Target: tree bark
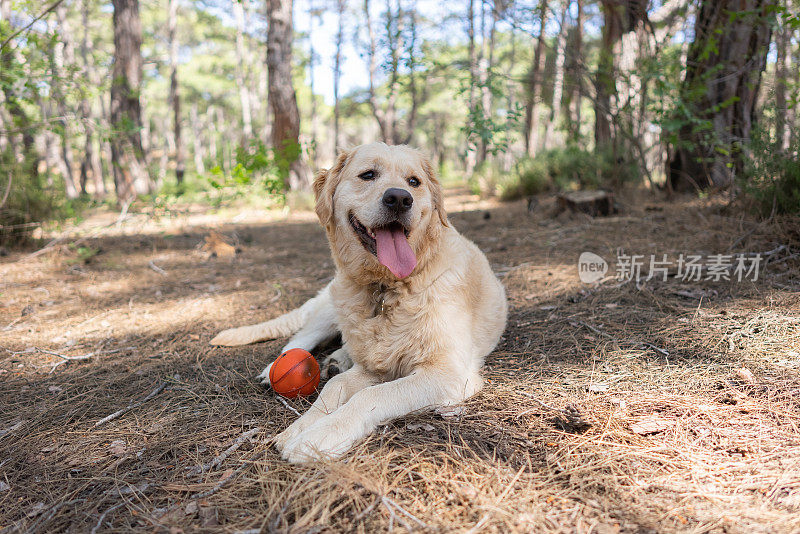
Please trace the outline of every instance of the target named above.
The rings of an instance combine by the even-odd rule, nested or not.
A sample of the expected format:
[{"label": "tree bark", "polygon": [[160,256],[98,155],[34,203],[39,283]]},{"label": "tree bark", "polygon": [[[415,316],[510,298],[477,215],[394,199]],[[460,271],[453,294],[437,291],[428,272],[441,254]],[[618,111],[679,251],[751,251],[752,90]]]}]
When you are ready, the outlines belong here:
[{"label": "tree bark", "polygon": [[113,0],[114,13],[113,17],[114,35],[114,64],[112,73],[110,119],[113,132],[111,146],[115,186],[119,203],[126,204],[130,202],[138,195],[150,192],[150,179],[147,172],[142,145],[141,130],[142,126],[140,96],[142,78],[141,31],[138,0]]},{"label": "tree bark", "polygon": [[688,53],[686,75],[682,85],[683,98],[691,108],[692,115],[703,122],[686,124],[679,130],[680,144],[674,147],[668,170],[668,177],[673,190],[716,189],[731,187],[735,176],[742,168],[742,145],[748,141],[755,114],[755,108],[771,36],[770,10],[775,0],[703,0],[695,22],[695,38]]},{"label": "tree bark", "polygon": [[528,84],[528,96],[526,105],[525,126],[525,140],[526,152],[531,156],[535,156],[538,140],[539,119],[537,109],[541,94],[541,80],[544,70],[546,57],[545,28],[547,20],[548,0],[540,0],[539,15],[540,27]]},{"label": "tree bark", "polygon": [[56,20],[59,28],[51,28],[58,38],[53,47],[51,52],[52,80],[51,78],[52,96],[56,106],[56,123],[59,127],[60,155],[59,165],[68,198],[77,198],[79,193],[74,174],[72,150],[70,138],[70,124],[67,120],[68,111],[67,106],[67,97],[63,85],[66,79],[65,72],[66,65],[74,64],[74,48],[72,44],[71,28],[67,19],[67,3],[61,3],[56,9]]},{"label": "tree bark", "polygon": [[[84,156],[81,161],[80,174],[80,184],[82,193],[86,193],[86,187],[90,174],[94,187],[94,197],[103,197],[106,193],[99,153],[95,148],[94,144],[95,118],[85,86],[82,90],[80,108],[81,117],[84,130]],[[85,84],[92,84],[94,79],[91,69],[93,63],[89,61],[90,40],[89,35],[90,12],[91,4],[90,0],[82,0],[81,7],[81,18],[83,27],[80,51],[81,55],[81,72]]]},{"label": "tree bark", "polygon": [[409,79],[408,90],[411,101],[411,105],[405,127],[406,134],[403,140],[403,144],[412,144],[414,136],[418,114],[419,103],[427,100],[427,84],[421,92],[418,87],[416,70],[417,66],[416,49],[418,36],[417,31],[417,22],[418,14],[416,8],[416,1],[414,1],[409,12],[410,24],[410,40],[408,50],[408,59]]},{"label": "tree bark", "polygon": [[[492,101],[491,86],[492,80],[490,79],[493,66],[496,22],[498,18],[496,9],[492,9],[492,21],[487,39],[486,20],[486,6],[484,2],[481,2],[481,44],[477,60],[481,99],[480,113],[487,118],[492,117]],[[477,165],[481,165],[487,160],[489,140],[484,136],[481,136],[476,161]]]},{"label": "tree bark", "polygon": [[193,152],[195,171],[201,175],[205,174],[204,158],[205,152],[202,142],[202,131],[199,120],[197,104],[193,102],[190,113],[190,119],[192,132]]},{"label": "tree bark", "polygon": [[299,142],[300,120],[292,78],[292,49],[293,39],[292,0],[267,0],[268,31],[267,48],[267,63],[269,75],[269,93],[268,98],[272,112],[272,145],[281,166],[286,184],[292,190],[310,190],[310,174],[301,156],[301,148]]},{"label": "tree bark", "polygon": [[396,104],[400,89],[399,78],[399,71],[401,51],[403,47],[402,28],[402,20],[403,12],[399,1],[395,13],[389,0],[386,1],[385,25],[385,38],[390,58],[390,68],[387,97],[383,105],[379,103],[376,90],[377,72],[377,48],[375,34],[372,24],[369,0],[364,0],[365,23],[369,38],[368,48],[369,64],[369,99],[373,114],[380,127],[382,139],[386,144],[397,144],[399,140],[397,121]]},{"label": "tree bark", "polygon": [[173,113],[173,129],[175,156],[175,167],[176,181],[179,186],[183,183],[185,171],[185,152],[182,134],[181,111],[181,100],[179,90],[178,65],[178,51],[177,22],[178,0],[169,0],[168,13],[168,31],[170,76],[170,86],[169,103]]},{"label": "tree bark", "polygon": [[[477,111],[476,87],[478,80],[478,72],[476,48],[475,33],[475,19],[474,0],[469,0],[468,9],[468,40],[470,83],[468,106],[469,110],[468,129],[470,131],[474,129],[474,117]],[[470,177],[476,168],[477,148],[471,135],[467,138],[466,170],[466,175]]]},{"label": "tree bark", "polygon": [[572,55],[573,64],[572,73],[574,81],[570,98],[571,110],[571,130],[570,134],[573,141],[578,141],[580,137],[581,118],[583,94],[583,82],[584,66],[585,62],[583,56],[583,0],[576,0],[577,13]]},{"label": "tree bark", "polygon": [[564,79],[564,71],[566,55],[567,16],[570,0],[563,0],[559,32],[556,41],[556,51],[553,91],[549,121],[546,127],[543,145],[547,148],[550,148],[550,144],[554,133],[555,127],[560,120],[561,113]]},{"label": "tree bark", "polygon": [[345,0],[337,0],[337,7],[338,25],[336,37],[336,44],[334,60],[334,83],[333,87],[334,97],[334,149],[337,150],[340,146],[340,90],[342,50],[344,35],[344,13],[346,6]]},{"label": "tree bark", "polygon": [[[235,43],[237,60],[235,72],[239,93],[241,112],[242,140],[243,144],[249,142],[253,135],[252,118],[252,110],[250,98],[250,94],[245,71],[246,66],[250,63],[247,49],[244,42],[245,28],[245,12],[247,0],[233,0],[233,9],[236,22],[236,39]],[[174,3],[177,0],[169,0]]]},{"label": "tree bark", "polygon": [[595,79],[595,87],[596,95],[594,103],[595,113],[595,143],[599,149],[614,141],[612,134],[612,123],[617,110],[616,63],[615,58],[621,54],[621,38],[624,33],[634,30],[641,20],[647,20],[647,12],[648,0],[602,0],[602,8],[604,19],[598,63]]},{"label": "tree bark", "polygon": [[776,137],[776,146],[778,150],[783,151],[787,149],[789,145],[789,130],[787,127],[787,117],[788,113],[787,102],[787,83],[790,70],[791,42],[791,29],[785,24],[777,31],[776,40],[776,46],[777,52],[775,72],[775,91]]}]

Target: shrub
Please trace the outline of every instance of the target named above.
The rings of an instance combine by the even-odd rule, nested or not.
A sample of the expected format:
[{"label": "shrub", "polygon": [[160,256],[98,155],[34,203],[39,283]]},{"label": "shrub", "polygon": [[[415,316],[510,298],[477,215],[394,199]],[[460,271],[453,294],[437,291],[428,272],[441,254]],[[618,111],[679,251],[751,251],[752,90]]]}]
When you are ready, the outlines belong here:
[{"label": "shrub", "polygon": [[751,132],[750,157],[746,158],[740,184],[746,200],[755,210],[763,215],[768,215],[774,212],[780,214],[800,214],[800,139],[795,138],[793,145],[786,151],[778,150],[763,129],[755,129]]},{"label": "shrub", "polygon": [[619,188],[625,183],[638,179],[638,169],[635,163],[624,158],[615,157],[611,149],[599,151],[588,151],[577,146],[571,145],[566,147],[543,151],[534,158],[527,157],[518,161],[513,171],[508,177],[496,181],[500,197],[505,200],[511,200],[552,190],[562,191],[580,189]]},{"label": "shrub", "polygon": [[75,206],[68,205],[65,200],[63,182],[56,176],[48,181],[47,177],[34,172],[35,160],[19,162],[10,149],[0,154],[0,169],[4,169],[0,177],[0,244],[19,243],[28,240],[34,229],[43,223],[65,217],[73,213]]}]

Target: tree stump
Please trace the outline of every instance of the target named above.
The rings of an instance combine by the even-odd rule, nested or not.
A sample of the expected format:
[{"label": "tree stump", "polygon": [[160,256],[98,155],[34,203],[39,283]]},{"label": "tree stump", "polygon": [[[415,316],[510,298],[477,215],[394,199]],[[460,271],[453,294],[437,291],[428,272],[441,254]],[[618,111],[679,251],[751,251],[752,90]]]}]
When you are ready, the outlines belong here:
[{"label": "tree stump", "polygon": [[557,198],[558,204],[558,213],[568,210],[572,212],[579,212],[587,214],[593,217],[600,216],[607,216],[617,213],[614,203],[614,198],[612,193],[604,191],[577,191],[573,192],[559,194]]}]

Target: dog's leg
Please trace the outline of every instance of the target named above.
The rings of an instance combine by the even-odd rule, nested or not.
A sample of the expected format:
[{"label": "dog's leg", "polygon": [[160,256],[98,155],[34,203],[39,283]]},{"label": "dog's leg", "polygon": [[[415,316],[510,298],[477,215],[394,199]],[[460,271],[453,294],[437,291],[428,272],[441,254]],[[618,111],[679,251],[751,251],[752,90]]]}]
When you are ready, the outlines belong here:
[{"label": "dog's leg", "polygon": [[335,376],[328,381],[311,407],[298,419],[284,431],[275,438],[275,445],[279,450],[283,450],[285,444],[300,434],[319,420],[333,413],[349,400],[353,395],[367,387],[377,383],[377,377],[365,371],[359,366],[354,366],[348,370]]},{"label": "dog's leg", "polygon": [[294,463],[312,460],[323,457],[337,457],[343,454],[357,441],[368,435],[382,423],[415,411],[461,402],[479,390],[483,382],[477,371],[458,371],[452,366],[448,371],[438,367],[434,369],[419,368],[408,376],[396,380],[367,387],[357,392],[342,406],[334,412],[319,419],[301,433],[283,442],[282,458]]},{"label": "dog's leg", "polygon": [[[287,346],[304,348],[316,340],[316,344],[325,339],[323,332],[328,333],[331,328],[336,329],[332,319],[334,310],[330,295],[330,283],[313,298],[309,300],[300,307],[272,320],[260,324],[224,330],[210,341],[210,345],[229,346],[238,346],[276,338],[285,337],[297,333]],[[306,346],[292,345],[293,340]],[[328,338],[335,334],[335,330],[333,334],[326,334]],[[313,328],[307,331],[308,326]]]},{"label": "dog's leg", "polygon": [[[293,348],[298,348],[309,351],[313,350],[319,344],[336,336],[338,332],[335,310],[329,296],[324,299],[315,298],[316,301],[314,307],[308,314],[307,322],[287,343],[281,350],[281,353]],[[269,385],[269,372],[272,365],[271,362],[257,377],[262,384]]]},{"label": "dog's leg", "polygon": [[351,358],[345,347],[341,347],[332,353],[324,359],[321,365],[321,376],[323,379],[327,379],[329,375],[331,367],[334,366],[338,369],[338,373],[344,372],[352,367],[353,363]]}]

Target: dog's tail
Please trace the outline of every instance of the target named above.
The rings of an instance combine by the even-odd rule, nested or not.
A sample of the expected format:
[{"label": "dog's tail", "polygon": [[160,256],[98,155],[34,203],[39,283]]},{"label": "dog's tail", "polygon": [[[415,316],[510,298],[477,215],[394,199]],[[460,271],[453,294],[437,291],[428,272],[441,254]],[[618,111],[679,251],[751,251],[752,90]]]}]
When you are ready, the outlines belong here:
[{"label": "dog's tail", "polygon": [[276,338],[287,337],[299,331],[317,316],[326,312],[332,307],[329,286],[325,286],[314,298],[309,300],[300,307],[271,320],[259,324],[224,330],[210,341],[210,345],[227,346],[238,346]]}]

